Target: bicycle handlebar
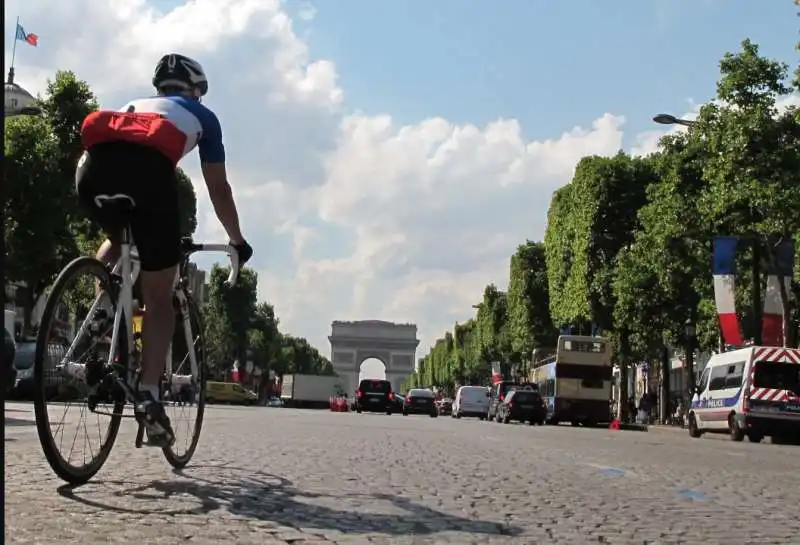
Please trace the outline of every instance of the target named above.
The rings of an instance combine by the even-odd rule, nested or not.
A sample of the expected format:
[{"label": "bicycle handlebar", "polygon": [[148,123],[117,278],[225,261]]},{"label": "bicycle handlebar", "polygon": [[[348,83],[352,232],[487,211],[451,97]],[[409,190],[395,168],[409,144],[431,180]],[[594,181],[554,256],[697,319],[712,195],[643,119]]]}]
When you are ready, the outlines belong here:
[{"label": "bicycle handlebar", "polygon": [[232,286],[236,284],[240,271],[239,255],[238,251],[234,246],[227,244],[196,243],[190,240],[183,240],[184,251],[187,255],[192,253],[201,252],[219,252],[227,254],[231,264],[231,269],[226,283]]}]

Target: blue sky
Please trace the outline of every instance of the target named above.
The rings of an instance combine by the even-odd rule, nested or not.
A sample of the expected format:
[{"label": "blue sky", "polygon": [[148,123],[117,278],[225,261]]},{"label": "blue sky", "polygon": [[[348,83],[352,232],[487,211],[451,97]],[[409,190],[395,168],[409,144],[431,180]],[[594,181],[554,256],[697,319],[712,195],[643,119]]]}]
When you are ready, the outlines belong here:
[{"label": "blue sky", "polygon": [[312,49],[335,58],[343,86],[347,89],[350,101],[369,113],[389,111],[409,122],[440,114],[454,121],[484,123],[499,117],[515,117],[522,122],[527,138],[541,138],[607,112],[624,112],[633,131],[645,130],[653,113],[663,110],[684,111],[687,98],[702,102],[714,93],[718,61],[726,51],[736,51],[743,38],[749,37],[761,46],[764,54],[790,62],[797,59],[792,48],[797,40],[798,22],[792,2],[736,0],[576,1],[509,0],[500,2],[459,0],[377,2],[369,0],[340,0],[312,3],[317,11],[307,38]]},{"label": "blue sky", "polygon": [[[153,63],[166,51],[181,51],[202,60],[212,82],[206,102],[222,118],[232,180],[245,231],[256,250],[251,266],[259,272],[259,296],[274,303],[284,329],[307,337],[325,353],[330,322],[336,319],[380,319],[418,323],[422,340],[418,355],[456,322],[468,319],[486,284],[507,285],[509,256],[524,239],[542,239],[551,192],[569,181],[575,163],[586,154],[612,154],[621,148],[645,153],[654,150],[652,115],[661,112],[685,114],[714,95],[720,57],[749,37],[769,56],[797,65],[798,18],[791,0],[504,0],[495,2],[470,0],[302,0],[142,0],[134,5],[114,0],[84,0],[55,4],[48,0],[9,0],[6,4],[6,37],[11,38],[17,13],[27,31],[40,35],[39,48],[19,45],[17,81],[37,93],[57,68],[69,68],[90,83],[103,105],[117,106],[148,92]],[[200,211],[198,237],[210,241],[224,236],[210,208],[195,157],[182,164],[195,182]],[[10,39],[6,41],[6,63],[10,60]]]}]

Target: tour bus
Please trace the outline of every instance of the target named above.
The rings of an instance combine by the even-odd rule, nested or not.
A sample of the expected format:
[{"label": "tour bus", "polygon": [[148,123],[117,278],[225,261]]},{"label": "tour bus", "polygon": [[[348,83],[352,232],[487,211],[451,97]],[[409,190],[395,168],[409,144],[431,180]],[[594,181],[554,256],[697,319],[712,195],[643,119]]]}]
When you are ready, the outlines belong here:
[{"label": "tour bus", "polygon": [[532,381],[538,385],[540,394],[548,407],[547,422],[554,425],[563,422],[569,422],[574,425],[594,426],[601,423],[607,423],[611,420],[612,372],[610,342],[606,339],[599,337],[568,335],[562,335],[558,339],[555,355],[535,363],[531,374]]}]

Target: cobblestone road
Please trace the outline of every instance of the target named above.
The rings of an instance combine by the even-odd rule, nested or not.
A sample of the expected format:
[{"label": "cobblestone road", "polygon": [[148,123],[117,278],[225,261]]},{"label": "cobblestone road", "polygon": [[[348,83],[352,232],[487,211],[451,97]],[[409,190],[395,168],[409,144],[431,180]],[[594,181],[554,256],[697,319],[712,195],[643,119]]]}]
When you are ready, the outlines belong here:
[{"label": "cobblestone road", "polygon": [[562,544],[607,543],[619,544],[694,543],[715,544],[800,543],[800,447],[738,443],[706,438],[691,441],[684,433],[668,431],[633,432],[495,424],[463,419],[343,414],[283,409],[215,407],[208,410],[199,449],[192,464],[182,473],[173,473],[158,449],[133,449],[134,425],[125,422],[113,452],[105,467],[90,484],[70,490],[54,477],[40,450],[29,404],[6,404],[5,538],[7,543],[46,544],[140,543],[345,544]]}]

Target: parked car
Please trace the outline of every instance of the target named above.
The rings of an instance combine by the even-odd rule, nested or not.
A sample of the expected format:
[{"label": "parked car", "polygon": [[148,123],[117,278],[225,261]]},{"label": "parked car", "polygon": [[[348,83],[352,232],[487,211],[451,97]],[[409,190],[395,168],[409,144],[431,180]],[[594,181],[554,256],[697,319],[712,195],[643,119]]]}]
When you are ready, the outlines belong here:
[{"label": "parked car", "polygon": [[519,383],[510,380],[506,380],[493,384],[486,395],[489,399],[489,403],[486,416],[488,420],[496,419],[498,407],[504,400],[509,391],[517,389],[528,389],[538,391],[538,385],[531,383]]},{"label": "parked car", "polygon": [[205,398],[207,403],[211,404],[216,403],[225,403],[250,406],[257,403],[258,399],[257,394],[238,383],[232,382],[207,381],[206,386],[206,393]]},{"label": "parked car", "polygon": [[431,390],[423,389],[411,389],[405,397],[402,411],[404,416],[411,414],[427,414],[433,418],[438,417],[438,409],[436,406],[434,395]]},{"label": "parked car", "polygon": [[357,413],[368,412],[384,412],[388,415],[393,414],[394,402],[394,396],[392,390],[391,383],[387,380],[365,379],[360,382],[356,392],[355,409]]},{"label": "parked car", "polygon": [[280,407],[284,406],[282,401],[279,397],[273,396],[267,400],[266,405],[268,407]]},{"label": "parked car", "polygon": [[538,392],[531,389],[521,389],[517,390],[511,390],[499,404],[496,413],[496,422],[508,423],[512,421],[529,422],[531,426],[535,424],[544,425],[547,414],[547,408],[544,401]]},{"label": "parked car", "polygon": [[[85,383],[66,378],[61,375],[55,370],[55,366],[61,359],[67,351],[67,347],[56,343],[49,343],[48,352],[45,362],[46,366],[44,374],[45,384],[45,394],[47,399],[74,399],[86,394]],[[16,376],[15,385],[12,391],[12,397],[26,399],[32,399],[34,394],[34,363],[37,344],[36,339],[27,338],[17,343],[14,359],[14,366],[16,370]]]},{"label": "parked car", "polygon": [[448,398],[444,398],[437,401],[436,404],[438,411],[438,415],[448,415],[452,414],[452,410],[453,400]]},{"label": "parked car", "polygon": [[12,334],[6,329],[4,329],[4,344],[2,356],[2,364],[6,372],[7,381],[6,382],[6,395],[13,389],[16,383],[17,371],[14,362],[16,349],[16,345]]},{"label": "parked car", "polygon": [[489,406],[489,391],[486,387],[480,386],[461,386],[456,393],[451,413],[451,416],[455,418],[470,417],[477,417],[481,420],[485,420]]}]

